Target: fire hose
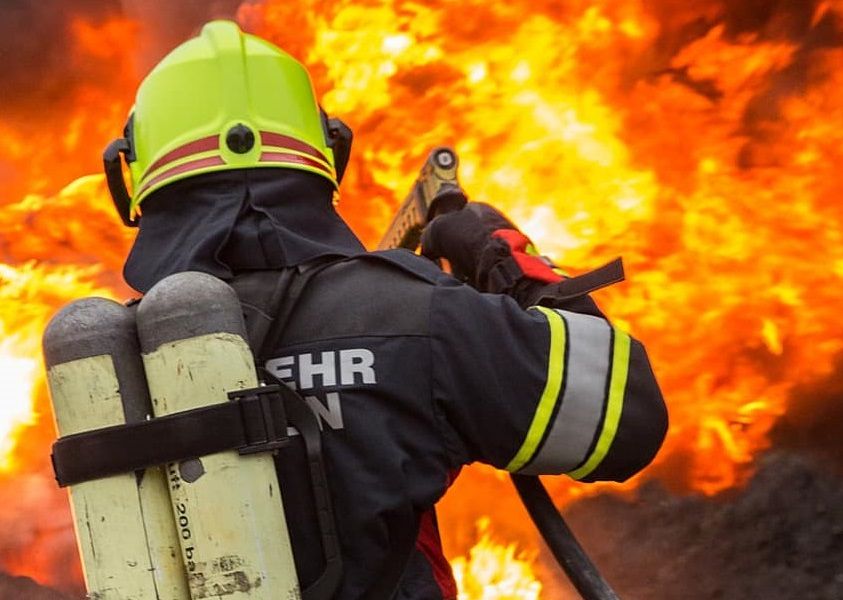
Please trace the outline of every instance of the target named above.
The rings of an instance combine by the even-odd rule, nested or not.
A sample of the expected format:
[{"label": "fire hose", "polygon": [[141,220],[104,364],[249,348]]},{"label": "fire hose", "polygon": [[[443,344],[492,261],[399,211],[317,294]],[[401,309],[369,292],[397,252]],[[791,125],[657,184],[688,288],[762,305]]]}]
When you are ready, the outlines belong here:
[{"label": "fire hose", "polygon": [[[458,160],[455,151],[446,147],[439,147],[431,151],[407,197],[402,204],[378,247],[381,250],[396,248],[417,249],[423,228],[437,215],[461,209],[468,200],[457,180]],[[584,600],[619,600],[619,598],[599,572],[578,541],[553,503],[545,487],[537,476],[512,474],[511,478],[522,502],[551,552],[578,592]]]}]

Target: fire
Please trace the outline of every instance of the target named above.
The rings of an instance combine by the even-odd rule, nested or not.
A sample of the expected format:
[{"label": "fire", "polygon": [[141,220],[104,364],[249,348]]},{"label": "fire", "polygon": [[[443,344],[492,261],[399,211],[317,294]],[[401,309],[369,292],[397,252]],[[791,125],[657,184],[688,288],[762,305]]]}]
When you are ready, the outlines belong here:
[{"label": "fire", "polygon": [[14,340],[10,343],[6,343],[7,348],[0,348],[0,376],[10,384],[5,391],[7,395],[4,406],[0,410],[0,472],[13,470],[12,451],[14,447],[14,441],[19,428],[33,425],[35,421],[32,404],[33,389],[37,374],[37,361],[30,358],[19,357],[14,354],[12,348],[16,345]]},{"label": "fire", "polygon": [[[602,308],[646,343],[668,399],[672,420],[668,440],[649,474],[680,490],[713,494],[744,482],[755,457],[769,445],[768,432],[788,407],[794,388],[828,377],[843,346],[838,294],[843,273],[843,219],[840,212],[843,63],[843,7],[835,1],[761,5],[718,0],[681,4],[665,0],[469,3],[342,0],[324,5],[266,1],[243,3],[236,14],[244,28],[274,41],[309,65],[325,109],[346,119],[355,131],[355,148],[338,208],[368,245],[374,246],[431,146],[451,143],[460,155],[462,183],[472,197],[498,205],[533,238],[539,248],[575,272],[623,254],[630,281],[597,294]],[[98,174],[100,149],[120,131],[142,73],[138,65],[156,51],[135,42],[153,39],[154,23],[117,14],[74,14],[65,17],[62,63],[26,98],[0,93],[0,369],[9,372],[0,420],[0,481],[46,473],[51,426],[39,372],[39,335],[51,313],[70,299],[86,295],[129,296],[119,272],[133,232],[120,228]],[[480,488],[495,496],[507,483],[483,469],[469,472],[445,502],[443,522],[452,555],[467,555],[476,538],[466,535],[483,509],[476,506]],[[22,540],[0,557],[6,565],[45,581],[57,581],[56,566],[36,563],[37,535]],[[493,522],[531,549],[538,543],[522,514],[489,510]],[[560,503],[589,494],[634,489],[638,479],[624,486],[578,486],[555,480],[550,485]],[[472,565],[460,562],[466,588]],[[25,514],[9,499],[6,513]],[[57,527],[70,527],[66,514]]]},{"label": "fire", "polygon": [[3,403],[0,407],[0,472],[15,473],[19,468],[26,469],[26,458],[14,452],[18,438],[26,433],[28,428],[49,424],[49,414],[45,407],[36,407],[36,391],[42,391],[44,386],[42,362],[40,356],[40,335],[56,307],[80,296],[100,295],[111,296],[111,291],[98,288],[84,279],[100,271],[99,267],[80,269],[72,267],[56,267],[47,269],[31,262],[15,267],[0,263],[0,374],[7,383]]},{"label": "fire", "polygon": [[490,520],[485,517],[478,520],[477,525],[480,540],[471,549],[468,558],[461,556],[452,561],[453,572],[460,591],[458,600],[539,600],[542,587],[540,582],[536,580],[531,564],[531,560],[518,553],[516,544],[501,545],[492,541],[489,531]]}]

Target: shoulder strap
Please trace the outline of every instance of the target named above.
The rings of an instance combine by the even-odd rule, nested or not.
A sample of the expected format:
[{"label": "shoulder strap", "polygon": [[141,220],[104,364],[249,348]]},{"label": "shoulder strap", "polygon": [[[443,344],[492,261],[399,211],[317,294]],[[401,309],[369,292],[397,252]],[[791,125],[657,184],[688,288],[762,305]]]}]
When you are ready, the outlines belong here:
[{"label": "shoulder strap", "polygon": [[334,260],[324,260],[278,270],[256,271],[238,275],[230,284],[238,295],[244,315],[249,345],[258,363],[281,334],[300,298],[302,292],[312,278],[325,268],[340,261]]},{"label": "shoulder strap", "polygon": [[296,277],[297,268],[286,268],[281,270],[248,272],[237,276],[231,283],[240,301],[245,320],[249,345],[255,353],[260,351],[269,330],[272,326],[276,318],[277,308],[283,300]]},{"label": "shoulder strap", "polygon": [[303,292],[309,282],[327,267],[344,261],[330,260],[304,265],[293,269],[294,273],[289,282],[284,288],[283,293],[277,297],[274,304],[268,307],[269,315],[275,315],[268,327],[259,336],[255,334],[255,342],[252,346],[256,363],[263,364],[263,360],[271,349],[276,346],[292,314],[300,301]]}]

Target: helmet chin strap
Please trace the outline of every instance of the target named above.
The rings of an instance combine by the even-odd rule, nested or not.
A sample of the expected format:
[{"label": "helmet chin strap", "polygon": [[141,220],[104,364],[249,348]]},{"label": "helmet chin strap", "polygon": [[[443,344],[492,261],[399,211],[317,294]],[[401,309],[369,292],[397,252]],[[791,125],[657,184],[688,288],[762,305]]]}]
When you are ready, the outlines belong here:
[{"label": "helmet chin strap", "polygon": [[126,227],[139,227],[138,219],[132,220],[130,212],[131,196],[128,191],[123,174],[121,155],[129,157],[131,150],[130,142],[125,138],[118,138],[109,144],[103,153],[103,162],[107,185],[117,212]]},{"label": "helmet chin strap", "polygon": [[340,119],[336,117],[329,117],[327,113],[320,106],[319,110],[326,139],[327,145],[333,151],[334,161],[337,183],[340,184],[349,161],[353,137],[353,132],[349,126]]}]

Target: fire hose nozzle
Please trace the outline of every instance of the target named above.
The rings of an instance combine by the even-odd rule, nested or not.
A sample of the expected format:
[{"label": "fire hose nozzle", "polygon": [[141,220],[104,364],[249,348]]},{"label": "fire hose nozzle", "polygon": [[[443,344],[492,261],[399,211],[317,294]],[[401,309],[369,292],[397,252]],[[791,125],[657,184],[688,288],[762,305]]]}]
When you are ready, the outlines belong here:
[{"label": "fire hose nozzle", "polygon": [[436,215],[461,209],[467,203],[467,196],[460,186],[457,177],[458,159],[454,149],[442,146],[433,149],[429,154],[410,192],[399,208],[377,249],[403,248],[415,250],[419,244],[422,230]]}]

